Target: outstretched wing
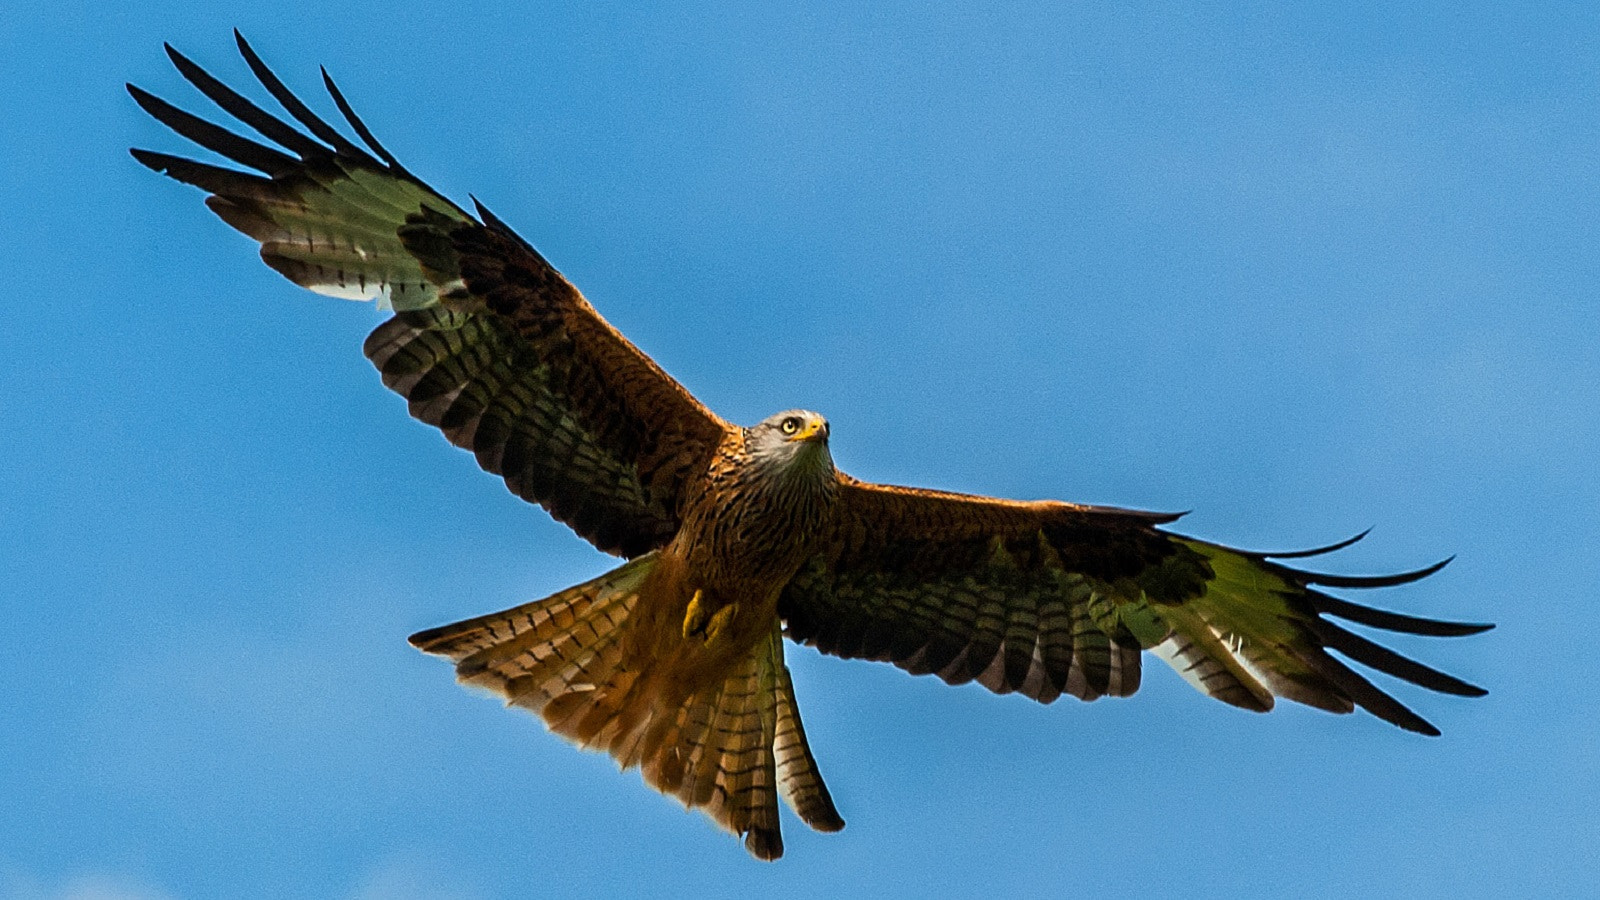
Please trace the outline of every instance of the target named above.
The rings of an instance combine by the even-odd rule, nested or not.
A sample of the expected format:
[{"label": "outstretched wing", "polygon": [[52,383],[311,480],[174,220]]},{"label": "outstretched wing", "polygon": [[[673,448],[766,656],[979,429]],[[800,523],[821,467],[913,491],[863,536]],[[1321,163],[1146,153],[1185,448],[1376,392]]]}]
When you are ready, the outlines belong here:
[{"label": "outstretched wing", "polygon": [[130,85],[128,90],[143,109],[183,136],[252,172],[136,149],[131,152],[144,165],[211,193],[206,204],[230,225],[260,242],[262,260],[297,284],[327,295],[375,301],[397,313],[369,336],[364,349],[389,387],[407,398],[412,415],[441,429],[451,442],[474,453],[483,469],[501,475],[514,493],[545,508],[602,550],[631,557],[663,545],[677,529],[684,492],[730,428],[599,316],[582,295],[531,247],[479,204],[476,217],[444,198],[404,168],[375,140],[324,72],[325,86],[366,150],[320,119],[284,86],[236,32],[239,49],[257,78],[304,132],[227,87],[169,46],[168,54],[183,76],[224,111],[277,146],[241,137]]},{"label": "outstretched wing", "polygon": [[1444,565],[1389,577],[1342,577],[1298,571],[1273,560],[1333,551],[1355,541],[1295,554],[1248,553],[1158,531],[1175,516],[1048,502],[1021,502],[846,481],[839,502],[838,523],[827,550],[810,560],[786,589],[779,606],[790,637],[832,655],[889,661],[914,674],[936,674],[953,685],[975,680],[999,694],[1016,691],[1047,704],[1066,692],[1082,699],[1132,694],[1139,685],[1140,650],[1152,650],[1203,693],[1256,712],[1271,709],[1276,695],[1342,714],[1358,705],[1403,729],[1437,735],[1437,729],[1331,655],[1329,651],[1435,691],[1475,697],[1484,691],[1381,647],[1327,619],[1332,616],[1391,631],[1442,636],[1473,634],[1493,626],[1440,622],[1371,609],[1323,594],[1316,587],[1369,588],[1401,584],[1424,577]]}]

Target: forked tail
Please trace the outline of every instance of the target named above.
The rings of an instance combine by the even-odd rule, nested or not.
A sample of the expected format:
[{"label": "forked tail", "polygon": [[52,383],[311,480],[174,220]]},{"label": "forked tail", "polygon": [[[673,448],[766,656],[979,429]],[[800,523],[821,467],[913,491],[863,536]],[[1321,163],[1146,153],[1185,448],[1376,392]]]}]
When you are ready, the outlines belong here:
[{"label": "forked tail", "polygon": [[591,581],[527,605],[414,634],[409,641],[420,649],[452,659],[461,683],[482,687],[541,715],[550,729],[585,748],[608,751],[624,769],[640,765],[647,784],[707,813],[718,825],[744,837],[747,850],[760,859],[777,859],[783,851],[776,803],[780,794],[806,823],[819,830],[834,831],[843,827],[807,744],[783,655],[778,623],[722,681],[688,692],[651,660],[627,658],[626,625],[657,557],[649,553]]}]

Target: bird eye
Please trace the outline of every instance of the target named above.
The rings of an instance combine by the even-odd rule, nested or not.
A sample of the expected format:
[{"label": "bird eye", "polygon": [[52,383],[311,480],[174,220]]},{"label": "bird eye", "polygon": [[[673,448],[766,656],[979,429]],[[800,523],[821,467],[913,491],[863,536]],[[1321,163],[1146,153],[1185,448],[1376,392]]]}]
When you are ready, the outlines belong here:
[{"label": "bird eye", "polygon": [[798,432],[802,424],[800,418],[791,416],[783,420],[780,425],[780,430],[786,435],[792,435]]}]

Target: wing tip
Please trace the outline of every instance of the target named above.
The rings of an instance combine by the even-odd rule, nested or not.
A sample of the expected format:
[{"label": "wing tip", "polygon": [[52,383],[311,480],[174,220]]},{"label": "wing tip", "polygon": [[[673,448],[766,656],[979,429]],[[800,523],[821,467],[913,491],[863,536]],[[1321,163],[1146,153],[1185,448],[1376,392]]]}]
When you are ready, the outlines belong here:
[{"label": "wing tip", "polygon": [[319,64],[319,70],[326,90],[334,101],[337,108],[362,141],[396,174],[406,176],[411,175],[399,162],[376,138],[356,112],[333,80],[326,67]]},{"label": "wing tip", "polygon": [[1495,629],[1495,623],[1477,623],[1432,619],[1399,613],[1355,603],[1317,591],[1308,591],[1307,595],[1317,613],[1389,631],[1435,637],[1459,637],[1479,634]]},{"label": "wing tip", "polygon": [[130,155],[141,164],[159,174],[166,174],[168,170],[167,155],[132,146],[129,150]]},{"label": "wing tip", "polygon": [[1360,589],[1398,586],[1415,582],[1439,572],[1456,558],[1454,554],[1436,563],[1416,570],[1381,576],[1348,576],[1284,568],[1305,584],[1341,588]]},{"label": "wing tip", "polygon": [[1310,549],[1284,552],[1252,551],[1246,554],[1262,559],[1274,560],[1299,559],[1328,554],[1347,548],[1361,541],[1371,533],[1373,527],[1369,527],[1349,538],[1324,546]]},{"label": "wing tip", "polygon": [[1415,724],[1416,728],[1406,724],[1396,723],[1402,729],[1428,737],[1442,737],[1442,731],[1431,723],[1426,720],[1419,718]]},{"label": "wing tip", "polygon": [[1484,689],[1417,661],[1324,619],[1316,618],[1306,624],[1325,648],[1333,650],[1356,662],[1391,676],[1435,692],[1466,697],[1480,697],[1488,692]]},{"label": "wing tip", "polygon": [[161,104],[160,98],[130,82],[125,82],[125,89],[140,107],[147,112],[151,112],[149,104]]}]

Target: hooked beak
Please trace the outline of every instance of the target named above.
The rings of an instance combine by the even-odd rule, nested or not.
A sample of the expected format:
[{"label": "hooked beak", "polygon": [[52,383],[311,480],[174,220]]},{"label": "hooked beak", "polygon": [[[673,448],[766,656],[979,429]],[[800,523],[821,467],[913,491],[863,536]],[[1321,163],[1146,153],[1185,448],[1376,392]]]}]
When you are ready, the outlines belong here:
[{"label": "hooked beak", "polygon": [[826,443],[830,429],[825,419],[817,418],[806,422],[802,429],[787,439],[793,442],[811,441],[821,443]]}]

